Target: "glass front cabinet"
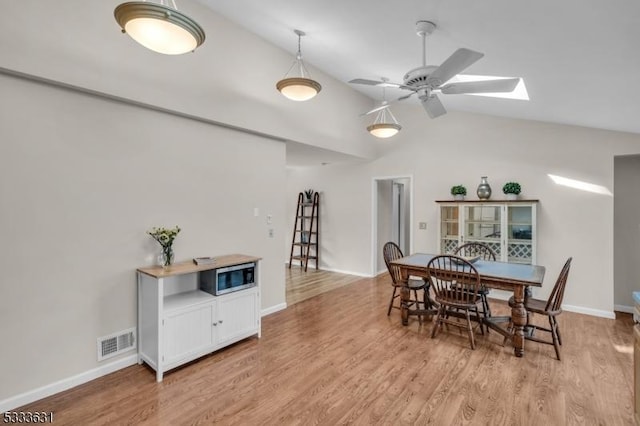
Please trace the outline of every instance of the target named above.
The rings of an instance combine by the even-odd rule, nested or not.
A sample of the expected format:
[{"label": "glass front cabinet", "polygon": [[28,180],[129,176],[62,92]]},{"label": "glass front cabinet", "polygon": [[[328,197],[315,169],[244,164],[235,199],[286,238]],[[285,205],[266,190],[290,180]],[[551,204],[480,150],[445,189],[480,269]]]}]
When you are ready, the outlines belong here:
[{"label": "glass front cabinet", "polygon": [[515,263],[536,264],[536,214],[537,200],[499,201],[488,201],[437,201],[439,208],[439,252],[444,253],[452,253],[461,245],[467,242],[480,242],[488,245],[496,252],[498,260]]}]

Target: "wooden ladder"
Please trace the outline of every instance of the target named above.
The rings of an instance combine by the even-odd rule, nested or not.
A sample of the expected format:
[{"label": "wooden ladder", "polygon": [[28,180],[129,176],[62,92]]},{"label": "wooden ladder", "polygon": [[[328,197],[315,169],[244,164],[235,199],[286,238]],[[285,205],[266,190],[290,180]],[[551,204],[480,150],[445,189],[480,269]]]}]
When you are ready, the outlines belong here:
[{"label": "wooden ladder", "polygon": [[[300,267],[304,267],[305,272],[307,271],[308,263],[311,258],[315,263],[315,268],[318,269],[319,259],[319,235],[318,231],[319,217],[319,193],[315,192],[311,202],[306,201],[301,191],[298,196],[295,222],[293,232],[289,264],[290,269],[293,260],[300,260]],[[294,255],[295,247],[299,247],[299,254]]]}]

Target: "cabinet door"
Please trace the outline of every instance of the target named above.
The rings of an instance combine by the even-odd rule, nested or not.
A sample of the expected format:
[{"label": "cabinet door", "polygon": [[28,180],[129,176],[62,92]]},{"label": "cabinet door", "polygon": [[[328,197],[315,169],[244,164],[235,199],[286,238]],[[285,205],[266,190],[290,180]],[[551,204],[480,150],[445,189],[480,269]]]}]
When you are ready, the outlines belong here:
[{"label": "cabinet door", "polygon": [[507,256],[505,260],[509,262],[530,264],[534,263],[535,243],[535,231],[534,227],[535,219],[535,212],[532,205],[508,205],[506,207],[506,223],[505,248]]},{"label": "cabinet door", "polygon": [[459,209],[458,205],[444,205],[440,207],[440,253],[453,253],[459,245],[460,238],[459,221]]},{"label": "cabinet door", "polygon": [[233,293],[218,297],[217,304],[217,328],[218,344],[230,343],[231,341],[246,337],[257,332],[258,324],[257,312],[258,304],[257,289],[253,288]]},{"label": "cabinet door", "polygon": [[490,205],[481,204],[477,205],[468,205],[464,207],[464,242],[478,242],[486,244],[495,251],[498,260],[503,259],[502,252],[501,239],[502,207],[499,205]]},{"label": "cabinet door", "polygon": [[196,306],[171,312],[165,315],[163,323],[164,331],[164,355],[163,360],[166,365],[187,358],[192,355],[209,347],[213,344],[213,333],[212,326],[214,315],[214,304],[202,304]]}]

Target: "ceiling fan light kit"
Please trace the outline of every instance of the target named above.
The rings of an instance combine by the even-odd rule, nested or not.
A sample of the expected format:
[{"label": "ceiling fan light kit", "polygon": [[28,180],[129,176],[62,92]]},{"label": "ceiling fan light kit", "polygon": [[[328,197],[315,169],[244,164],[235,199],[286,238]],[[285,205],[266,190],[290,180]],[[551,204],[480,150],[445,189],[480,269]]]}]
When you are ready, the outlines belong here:
[{"label": "ceiling fan light kit", "polygon": [[[296,58],[292,65],[287,72],[284,78],[276,83],[277,90],[290,100],[299,101],[306,101],[316,96],[321,90],[321,85],[316,81],[308,77],[309,73],[306,68],[302,59],[301,48],[301,37],[305,35],[303,31],[295,29],[294,32],[298,37],[298,50],[296,54]],[[294,68],[299,72],[299,76],[289,77],[289,75]]]},{"label": "ceiling fan light kit", "polygon": [[160,4],[143,1],[122,3],[114,9],[114,15],[123,32],[127,34],[138,43],[151,50],[160,53],[170,55],[177,55],[193,51],[205,41],[205,34],[202,28],[193,20],[186,15],[178,11],[174,0],[173,7],[166,6],[162,0]]}]

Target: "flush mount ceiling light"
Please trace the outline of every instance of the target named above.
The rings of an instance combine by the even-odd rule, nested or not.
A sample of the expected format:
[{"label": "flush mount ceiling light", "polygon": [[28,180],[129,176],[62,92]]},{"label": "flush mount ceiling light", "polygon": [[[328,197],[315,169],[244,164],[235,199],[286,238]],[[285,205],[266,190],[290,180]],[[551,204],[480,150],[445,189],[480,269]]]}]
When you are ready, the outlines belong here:
[{"label": "flush mount ceiling light", "polygon": [[[377,112],[376,118],[371,125],[367,126],[367,130],[374,136],[380,138],[388,138],[397,134],[402,128],[391,111],[385,95],[385,87],[383,84],[383,101],[380,107],[375,108],[361,115],[368,115]],[[386,83],[388,79],[383,77],[382,81]]]},{"label": "flush mount ceiling light", "polygon": [[[298,101],[305,101],[310,99],[317,95],[321,89],[321,85],[317,82],[307,77],[309,74],[302,60],[301,47],[300,49],[301,37],[305,35],[304,32],[296,29],[294,32],[298,37],[298,49],[295,60],[285,75],[285,78],[277,82],[276,87],[284,96],[291,100]],[[299,76],[293,77],[288,76],[294,68],[298,68]]]},{"label": "flush mount ceiling light", "polygon": [[202,28],[193,20],[177,10],[176,3],[172,0],[173,7],[165,6],[165,1],[161,0],[159,4],[145,1],[129,2],[123,3],[115,8],[114,15],[123,32],[126,33],[138,43],[149,49],[162,54],[177,55],[193,51],[205,41],[205,34]]}]

